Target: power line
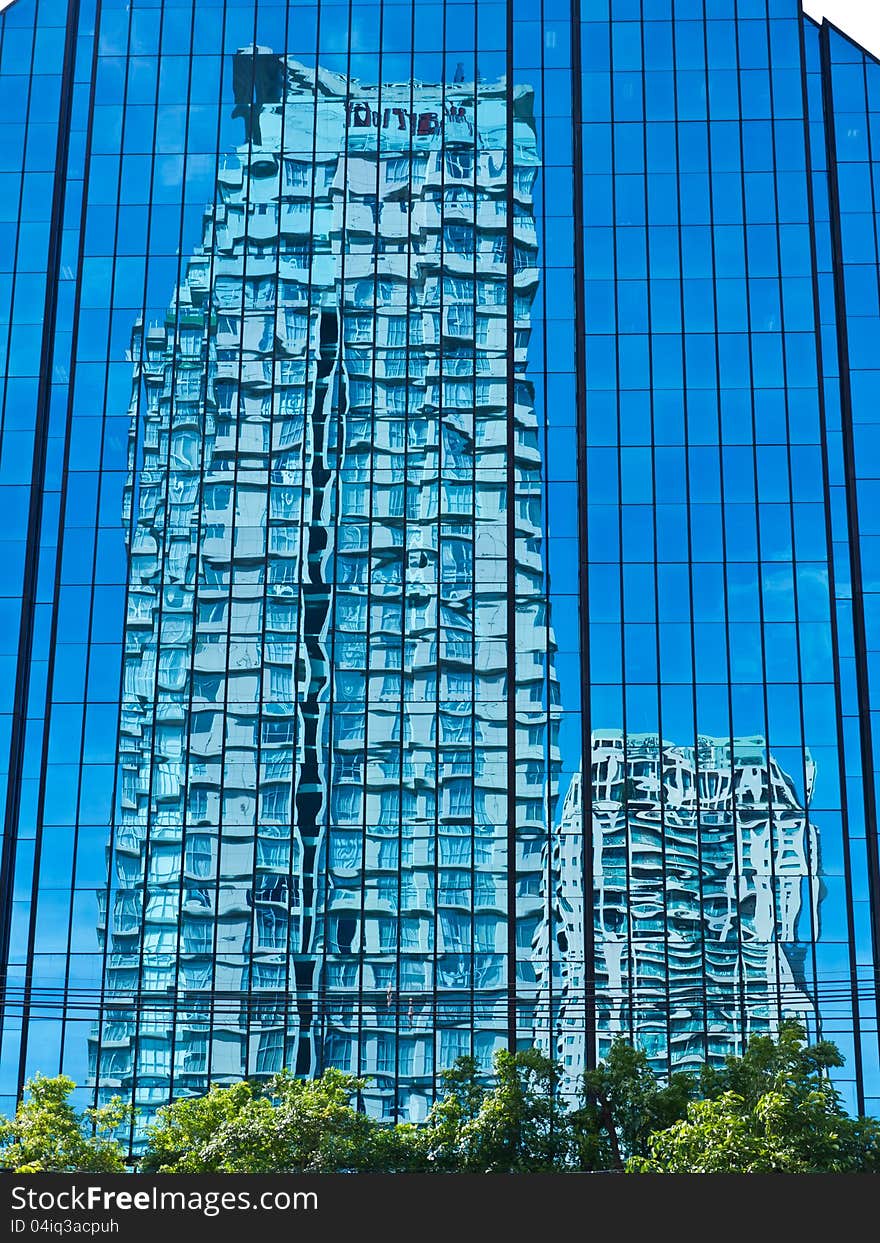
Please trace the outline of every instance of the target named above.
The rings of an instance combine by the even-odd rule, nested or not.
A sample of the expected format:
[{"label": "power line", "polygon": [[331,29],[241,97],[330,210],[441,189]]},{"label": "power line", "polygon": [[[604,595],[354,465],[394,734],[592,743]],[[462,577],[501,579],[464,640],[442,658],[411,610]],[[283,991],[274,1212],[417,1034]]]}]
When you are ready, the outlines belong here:
[{"label": "power line", "polygon": [[[94,1021],[96,1013],[156,1016],[164,1012],[185,1021],[189,1012],[194,1012],[193,1021],[233,1019],[243,1014],[266,1014],[269,1019],[305,1011],[309,1021],[340,1021],[371,1011],[377,1020],[402,1014],[411,1018],[465,1021],[472,1015],[487,1018],[506,1015],[509,997],[503,986],[474,990],[464,985],[428,993],[413,989],[375,989],[361,993],[318,989],[299,992],[170,988],[157,993],[138,990],[111,992],[93,987],[24,986],[9,987],[4,994],[8,1013],[15,1015],[30,1011],[44,1018],[57,1014],[72,1021]],[[520,993],[516,999],[519,1016],[537,1021],[564,1018],[566,1010],[589,997],[600,1007],[614,1007],[630,1013],[665,1014],[687,1006],[700,1010],[734,1008],[754,1014],[772,1008],[803,1014],[838,1004],[871,999],[878,973],[867,970],[857,978],[828,974],[806,984],[741,980],[712,986],[633,983],[632,988],[604,986],[595,980],[556,991],[544,990],[530,996]]]}]

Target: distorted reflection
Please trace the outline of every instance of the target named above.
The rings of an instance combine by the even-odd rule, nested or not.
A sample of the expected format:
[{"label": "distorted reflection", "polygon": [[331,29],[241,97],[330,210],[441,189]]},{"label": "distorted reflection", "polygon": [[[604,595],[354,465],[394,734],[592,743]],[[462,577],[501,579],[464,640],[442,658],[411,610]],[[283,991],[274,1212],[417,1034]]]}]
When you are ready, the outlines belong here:
[{"label": "distorted reflection", "polygon": [[700,736],[697,748],[677,746],[654,735],[593,734],[589,827],[592,849],[595,982],[584,966],[584,796],[580,773],[569,784],[548,862],[553,884],[536,950],[543,1000],[535,1041],[562,1061],[570,1093],[586,1065],[585,1032],[594,997],[598,1054],[606,1054],[615,1036],[638,1041],[660,1068],[690,1068],[740,1051],[749,1034],[775,1032],[782,1017],[797,1017],[808,1026],[816,1014],[803,971],[804,953],[818,922],[820,891],[817,831],[807,813],[816,767],[806,756],[806,803],[799,800],[793,779],[784,773],[759,737],[730,740]]},{"label": "distorted reflection", "polygon": [[[530,944],[542,912],[541,857],[558,762],[556,688],[542,574],[541,459],[525,353],[538,274],[532,195],[537,166],[531,88],[469,83],[370,87],[257,50],[235,57],[235,98],[248,140],[219,170],[217,199],[164,324],[139,325],[133,340],[134,381],[127,500],[133,519],[120,739],[121,817],[113,836],[104,1016],[92,1053],[101,1093],[133,1095],[145,1119],[164,1099],[287,1066],[308,1075],[329,1064],[371,1075],[367,1108],[387,1116],[424,1117],[441,1068],[470,1051],[486,1066],[507,1037],[510,923],[515,920],[521,988],[535,1006]],[[514,821],[518,906],[508,911],[509,822]],[[506,635],[516,616],[515,670]]]}]

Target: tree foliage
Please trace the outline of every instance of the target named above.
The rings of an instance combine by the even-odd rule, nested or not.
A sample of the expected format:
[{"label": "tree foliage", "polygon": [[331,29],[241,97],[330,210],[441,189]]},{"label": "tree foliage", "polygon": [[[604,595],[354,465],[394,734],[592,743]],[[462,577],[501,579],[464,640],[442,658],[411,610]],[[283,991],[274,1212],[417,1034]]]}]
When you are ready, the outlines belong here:
[{"label": "tree foliage", "polygon": [[674,1073],[666,1084],[661,1083],[650,1065],[646,1052],[618,1039],[612,1045],[606,1060],[584,1075],[582,1101],[571,1118],[580,1168],[586,1170],[624,1170],[627,1158],[648,1155],[650,1134],[685,1117],[687,1106],[697,1093],[698,1085],[695,1075]]},{"label": "tree foliage", "polygon": [[[286,1070],[265,1083],[243,1081],[164,1106],[150,1127],[140,1169],[154,1173],[308,1173],[367,1172],[508,1173],[612,1170],[663,1173],[880,1171],[880,1123],[848,1116],[828,1073],[844,1063],[836,1046],[828,1040],[809,1045],[799,1024],[786,1023],[777,1038],[753,1037],[743,1056],[661,1081],[643,1051],[617,1040],[602,1063],[584,1076],[581,1096],[573,1106],[560,1094],[562,1067],[536,1049],[496,1052],[491,1075],[472,1058],[463,1057],[441,1075],[442,1091],[423,1124],[386,1124],[356,1108],[367,1082],[333,1068],[314,1079],[299,1079]],[[101,1109],[77,1112],[69,1099],[75,1085],[68,1077],[34,1078],[13,1119],[0,1121],[0,1169],[21,1172],[123,1172],[125,1151],[112,1134],[131,1112],[117,1099]]]},{"label": "tree foliage", "polygon": [[399,1172],[416,1166],[416,1128],[409,1126],[387,1127],[354,1108],[351,1102],[366,1083],[333,1068],[316,1079],[298,1079],[285,1070],[263,1086],[244,1081],[228,1087],[214,1087],[203,1097],[178,1100],[160,1109],[158,1121],[147,1129],[148,1146],[140,1167],[147,1173],[270,1173]]},{"label": "tree foliage", "polygon": [[826,1040],[807,1046],[802,1026],[792,1022],[783,1025],[777,1042],[768,1037],[753,1037],[743,1057],[728,1057],[723,1068],[704,1067],[700,1078],[703,1099],[689,1103],[686,1118],[654,1133],[649,1140],[649,1156],[634,1156],[627,1167],[632,1172],[687,1173],[824,1173],[880,1171],[880,1125],[873,1119],[850,1117],[842,1107],[840,1095],[826,1076],[829,1069],[844,1064],[836,1045]]},{"label": "tree foliage", "polygon": [[66,1076],[48,1077],[38,1074],[25,1085],[26,1095],[19,1104],[13,1119],[0,1118],[0,1169],[22,1174],[73,1172],[117,1173],[125,1171],[125,1150],[112,1134],[131,1113],[118,1097],[101,1108],[77,1111],[68,1099],[75,1088],[74,1081]]},{"label": "tree foliage", "polygon": [[534,1048],[513,1053],[501,1049],[494,1056],[494,1085],[482,1085],[474,1058],[464,1057],[442,1075],[445,1092],[429,1113],[426,1140],[428,1168],[448,1172],[492,1173],[545,1172],[571,1167],[574,1151],[571,1119],[558,1093],[560,1066]]}]

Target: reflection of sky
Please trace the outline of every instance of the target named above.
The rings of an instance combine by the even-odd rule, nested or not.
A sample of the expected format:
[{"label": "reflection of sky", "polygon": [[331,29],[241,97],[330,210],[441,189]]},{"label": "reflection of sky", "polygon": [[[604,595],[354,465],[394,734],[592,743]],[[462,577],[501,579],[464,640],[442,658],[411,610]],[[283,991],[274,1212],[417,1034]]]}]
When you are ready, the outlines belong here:
[{"label": "reflection of sky", "polygon": [[[506,15],[504,4],[479,4],[479,25],[475,32],[474,9],[469,5],[424,4],[421,0],[414,6],[385,4],[381,11],[378,5],[354,4],[351,16],[346,5],[321,4],[319,28],[316,7],[291,6],[288,23],[285,7],[265,7],[258,12],[256,42],[279,50],[286,47],[288,54],[311,65],[317,58],[325,69],[353,76],[363,82],[419,80],[429,82],[453,77],[460,62],[469,81],[474,77],[475,45],[479,72],[483,80],[493,80],[505,74],[504,36]],[[247,20],[247,11],[232,7],[232,18],[241,16],[245,21],[228,23],[238,28],[239,34],[227,40],[237,46],[253,42],[253,19]]]}]

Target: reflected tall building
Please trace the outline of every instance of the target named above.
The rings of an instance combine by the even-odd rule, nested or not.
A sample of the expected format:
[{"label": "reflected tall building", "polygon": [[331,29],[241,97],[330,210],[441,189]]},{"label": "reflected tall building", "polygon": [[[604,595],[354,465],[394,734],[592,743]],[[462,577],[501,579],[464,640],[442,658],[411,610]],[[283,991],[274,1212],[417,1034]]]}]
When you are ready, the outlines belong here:
[{"label": "reflected tall building", "polygon": [[[587,1066],[587,1031],[593,1021],[599,1057],[606,1056],[614,1039],[630,1040],[646,1050],[656,1070],[689,1069],[742,1052],[749,1035],[777,1033],[781,1019],[795,1019],[814,1032],[817,1013],[804,968],[811,928],[820,926],[820,837],[808,813],[815,767],[807,755],[805,803],[799,799],[792,777],[783,772],[760,738],[728,740],[700,737],[696,748],[676,746],[653,735],[593,734],[591,787],[585,800],[581,774],[572,778],[545,864],[552,886],[535,948],[536,967],[542,979],[540,1016],[553,1013],[553,1025],[536,1023],[536,1043],[563,1064],[565,1091],[576,1096],[579,1077]],[[585,957],[587,919],[592,919],[593,969]],[[592,879],[591,901],[585,902],[585,878]]]},{"label": "reflected tall building", "polygon": [[[529,931],[538,919],[542,828],[558,762],[552,638],[541,599],[541,477],[533,396],[525,375],[530,307],[538,279],[531,193],[537,167],[531,91],[514,88],[512,149],[505,85],[365,87],[260,49],[236,55],[236,90],[248,141],[220,169],[217,199],[165,322],[137,328],[125,522],[131,531],[120,739],[121,818],[113,833],[104,1012],[92,1052],[101,1096],[120,1091],[145,1110],[175,1095],[290,1067],[305,1075],[331,1065],[372,1077],[368,1106],[389,1116],[424,1117],[439,1070],[471,1052],[485,1068],[507,1040],[509,920]],[[524,899],[508,912],[509,816],[515,817],[516,871]],[[508,693],[507,599],[515,596],[515,689]],[[519,1002],[534,988],[524,954]],[[517,777],[506,761],[511,744],[522,759]],[[140,996],[137,1018],[115,1002]]]}]

